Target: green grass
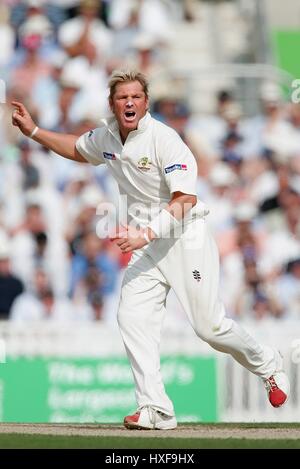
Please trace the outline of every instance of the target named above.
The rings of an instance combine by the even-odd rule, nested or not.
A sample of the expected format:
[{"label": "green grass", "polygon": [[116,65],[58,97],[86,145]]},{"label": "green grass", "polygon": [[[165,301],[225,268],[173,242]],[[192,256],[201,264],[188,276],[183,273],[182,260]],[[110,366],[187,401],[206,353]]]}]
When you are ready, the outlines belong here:
[{"label": "green grass", "polygon": [[300,440],[261,440],[239,439],[201,439],[195,438],[191,439],[185,438],[160,438],[100,437],[61,436],[4,434],[0,436],[0,448],[13,449],[22,449],[26,448],[37,449],[94,449],[98,448],[113,449],[181,449],[224,449],[251,449],[255,448],[260,449],[293,449],[300,448]]},{"label": "green grass", "polygon": [[276,429],[280,428],[285,429],[300,429],[300,422],[241,422],[230,422],[212,423],[208,422],[204,423],[196,423],[179,423],[179,427],[189,426],[193,425],[194,426],[211,426],[217,428],[232,429],[236,428],[241,429],[239,428],[246,429],[256,428],[260,429],[263,428],[272,429],[272,428]]},{"label": "green grass", "polygon": [[[158,437],[136,436],[136,432],[132,432],[132,436],[117,437],[93,436],[63,436],[18,434],[14,433],[6,434],[0,434],[0,448],[13,449],[21,449],[25,448],[38,449],[94,449],[98,448],[109,449],[202,449],[224,449],[276,449],[300,449],[300,439],[250,439],[242,438],[238,439],[234,438],[202,438]],[[218,428],[231,429],[235,428],[244,429],[263,428],[270,429],[300,429],[300,423],[220,423],[218,424],[208,424],[213,427]],[[101,425],[102,430],[105,426]]]}]

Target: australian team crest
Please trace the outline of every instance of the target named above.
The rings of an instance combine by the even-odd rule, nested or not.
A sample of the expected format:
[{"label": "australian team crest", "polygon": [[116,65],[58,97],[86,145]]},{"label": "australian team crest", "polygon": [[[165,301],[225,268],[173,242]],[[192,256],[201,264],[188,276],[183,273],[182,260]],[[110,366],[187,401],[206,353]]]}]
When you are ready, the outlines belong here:
[{"label": "australian team crest", "polygon": [[143,157],[139,159],[138,164],[138,168],[144,171],[150,170],[151,164],[150,158],[146,157]]}]

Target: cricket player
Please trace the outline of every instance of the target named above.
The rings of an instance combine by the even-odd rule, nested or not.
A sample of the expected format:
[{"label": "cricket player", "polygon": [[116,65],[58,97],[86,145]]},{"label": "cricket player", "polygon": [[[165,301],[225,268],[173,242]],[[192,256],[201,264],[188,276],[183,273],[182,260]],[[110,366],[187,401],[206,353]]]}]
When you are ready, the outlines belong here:
[{"label": "cricket player", "polygon": [[124,425],[131,429],[174,429],[177,425],[173,405],[165,391],[160,369],[160,337],[168,289],[173,288],[187,315],[197,335],[217,350],[229,354],[242,365],[261,379],[266,388],[270,403],[275,407],[283,406],[289,395],[289,380],[282,368],[282,358],[279,352],[267,346],[262,346],[235,322],[226,317],[223,305],[218,298],[219,268],[219,258],[216,244],[209,231],[206,220],[208,211],[203,201],[197,201],[196,190],[197,170],[194,156],[175,131],[151,117],[149,110],[148,82],[141,73],[130,70],[113,72],[109,84],[109,103],[113,117],[103,120],[102,126],[84,134],[80,137],[52,132],[38,127],[22,103],[14,101],[13,125],[18,126],[22,133],[61,156],[79,162],[89,162],[94,165],[106,164],[117,182],[121,195],[126,195],[128,204],[128,225],[115,233],[114,240],[124,253],[132,252],[132,257],[125,274],[122,287],[118,316],[120,330],[131,365],[136,388],[137,409],[136,414],[124,417]]}]

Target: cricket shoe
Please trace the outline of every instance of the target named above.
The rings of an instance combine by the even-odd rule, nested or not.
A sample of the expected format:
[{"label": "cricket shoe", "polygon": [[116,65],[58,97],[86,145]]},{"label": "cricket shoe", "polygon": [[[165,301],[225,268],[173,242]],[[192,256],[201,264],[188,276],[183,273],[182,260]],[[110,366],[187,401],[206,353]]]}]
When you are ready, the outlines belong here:
[{"label": "cricket shoe", "polygon": [[270,402],[273,407],[279,407],[286,403],[288,399],[290,392],[290,385],[288,377],[284,371],[282,366],[283,362],[282,357],[279,352],[276,352],[278,361],[278,369],[274,373],[274,374],[264,381],[268,396]]},{"label": "cricket shoe", "polygon": [[124,418],[124,425],[127,429],[146,430],[156,429],[159,430],[169,430],[177,428],[177,422],[175,416],[171,416],[164,413],[155,409],[150,406],[144,406],[134,414]]}]

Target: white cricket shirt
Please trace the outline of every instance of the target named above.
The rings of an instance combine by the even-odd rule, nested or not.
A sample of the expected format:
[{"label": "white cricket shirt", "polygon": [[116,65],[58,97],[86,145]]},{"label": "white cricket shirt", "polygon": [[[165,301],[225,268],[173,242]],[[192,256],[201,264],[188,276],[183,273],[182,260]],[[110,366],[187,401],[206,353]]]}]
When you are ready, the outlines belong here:
[{"label": "white cricket shirt", "polygon": [[[139,122],[137,130],[130,132],[124,144],[121,140],[117,122],[114,117],[102,120],[103,126],[81,135],[76,143],[76,148],[85,159],[94,165],[106,163],[118,184],[121,196],[127,196],[128,212],[129,218],[134,220],[139,225],[146,226],[157,213],[161,207],[169,202],[174,192],[179,191],[186,194],[196,195],[197,167],[195,159],[192,153],[176,132],[171,128],[151,117],[150,112],[146,114]],[[199,202],[186,217],[191,217],[200,211],[204,214],[208,213],[203,203]]]}]

